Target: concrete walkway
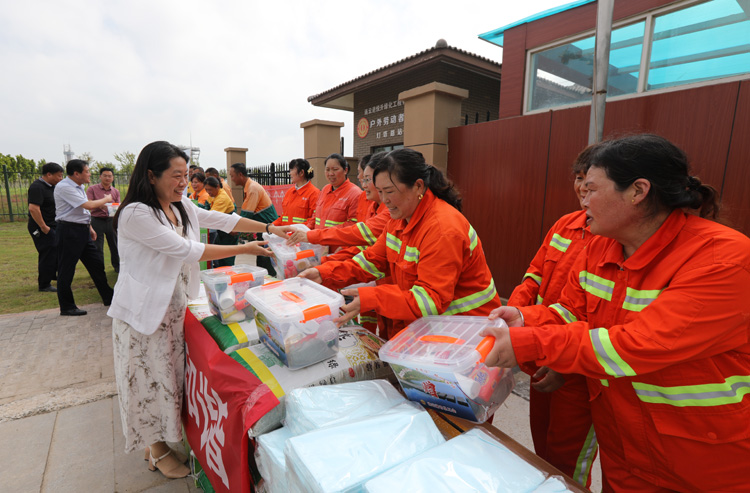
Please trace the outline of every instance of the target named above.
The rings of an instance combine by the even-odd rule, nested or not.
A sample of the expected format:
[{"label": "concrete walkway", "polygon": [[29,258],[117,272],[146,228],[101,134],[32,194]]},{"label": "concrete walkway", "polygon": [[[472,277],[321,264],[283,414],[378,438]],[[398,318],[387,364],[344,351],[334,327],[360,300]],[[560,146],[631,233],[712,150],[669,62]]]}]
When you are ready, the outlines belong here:
[{"label": "concrete walkway", "polygon": [[[60,317],[57,309],[0,316],[0,491],[25,492],[143,492],[164,493],[199,491],[191,478],[168,480],[159,473],[148,471],[142,452],[124,453],[124,444],[113,372],[111,321],[106,315],[106,306],[95,304],[82,307],[89,313],[81,317]],[[533,450],[528,423],[528,378],[520,372],[516,390],[497,412],[493,424],[527,448]],[[592,491],[601,491],[598,458],[594,468]]]},{"label": "concrete walkway", "polygon": [[0,316],[0,490],[16,492],[155,492],[163,493],[199,491],[191,478],[168,480],[161,473],[148,471],[142,452],[124,453],[124,444],[113,372],[111,321],[106,315],[106,306],[96,304],[83,307],[89,314],[81,317],[60,317],[57,309]]}]

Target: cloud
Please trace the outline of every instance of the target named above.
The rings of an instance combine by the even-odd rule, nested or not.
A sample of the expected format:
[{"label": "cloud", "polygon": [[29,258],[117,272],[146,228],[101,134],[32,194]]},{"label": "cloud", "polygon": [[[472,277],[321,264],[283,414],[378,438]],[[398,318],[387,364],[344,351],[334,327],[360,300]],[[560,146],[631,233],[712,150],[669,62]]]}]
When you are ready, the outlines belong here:
[{"label": "cloud", "polygon": [[548,0],[518,7],[507,6],[507,2],[391,1],[305,1],[267,2],[231,0],[204,2],[195,0],[175,1],[72,0],[68,1],[5,2],[0,20],[0,63],[5,73],[0,80],[0,152],[36,159],[62,160],[62,146],[69,143],[76,153],[89,152],[98,161],[112,161],[114,153],[128,150],[137,154],[144,145],[158,139],[201,147],[201,164],[224,166],[224,147],[249,147],[248,161],[255,165],[288,160],[303,155],[301,122],[316,118],[346,122],[342,132],[351,153],[352,113],[313,107],[306,98],[432,46],[439,38],[468,51],[499,60],[503,50],[477,39],[478,34],[565,2]]}]

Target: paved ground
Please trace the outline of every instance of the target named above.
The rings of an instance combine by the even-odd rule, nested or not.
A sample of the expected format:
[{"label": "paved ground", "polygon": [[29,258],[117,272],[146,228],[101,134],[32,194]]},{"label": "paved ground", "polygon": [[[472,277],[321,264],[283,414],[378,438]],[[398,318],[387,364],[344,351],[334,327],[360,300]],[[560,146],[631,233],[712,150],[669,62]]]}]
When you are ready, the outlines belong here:
[{"label": "paved ground", "polygon": [[[168,480],[159,473],[149,471],[141,453],[125,454],[113,373],[111,323],[102,304],[83,306],[89,314],[82,317],[60,317],[57,309],[0,316],[0,491],[25,492],[139,492],[164,493],[198,491],[191,479]],[[528,380],[520,373],[516,390],[496,414],[494,424],[521,444],[533,450],[528,424]],[[595,468],[593,491],[601,491],[598,459]]]}]

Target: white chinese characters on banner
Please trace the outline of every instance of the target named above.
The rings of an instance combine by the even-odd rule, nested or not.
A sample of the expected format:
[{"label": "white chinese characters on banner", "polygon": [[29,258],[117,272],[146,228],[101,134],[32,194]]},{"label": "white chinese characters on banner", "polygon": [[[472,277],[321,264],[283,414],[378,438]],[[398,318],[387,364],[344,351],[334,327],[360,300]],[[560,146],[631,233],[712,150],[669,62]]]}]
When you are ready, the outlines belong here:
[{"label": "white chinese characters on banner", "polygon": [[228,417],[227,403],[223,402],[217,393],[208,386],[208,380],[202,371],[198,371],[191,359],[188,352],[186,364],[186,382],[188,415],[194,418],[196,425],[202,428],[200,450],[205,450],[206,458],[206,467],[220,477],[226,488],[230,488],[228,476],[222,458],[222,452],[225,441],[225,437],[222,421]]}]

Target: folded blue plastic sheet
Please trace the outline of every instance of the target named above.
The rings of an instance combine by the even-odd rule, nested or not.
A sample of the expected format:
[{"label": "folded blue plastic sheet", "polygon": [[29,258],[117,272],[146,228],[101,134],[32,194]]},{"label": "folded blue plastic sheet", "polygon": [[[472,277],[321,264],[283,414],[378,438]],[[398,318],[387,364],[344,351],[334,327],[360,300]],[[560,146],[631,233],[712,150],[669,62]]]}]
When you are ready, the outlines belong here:
[{"label": "folded blue plastic sheet", "polygon": [[451,493],[461,491],[489,493],[519,493],[532,492],[545,481],[545,474],[512,452],[483,430],[475,428],[419,455],[408,461],[368,481],[365,490],[369,493],[393,493],[399,491],[423,491],[431,493]]},{"label": "folded blue plastic sheet", "polygon": [[293,436],[289,428],[283,427],[263,435],[257,438],[257,449],[255,454],[256,464],[261,475],[265,479],[266,493],[286,493],[288,490],[286,478],[286,466],[284,452],[284,447],[287,440]]},{"label": "folded blue plastic sheet", "polygon": [[[364,483],[369,479],[425,451],[446,442],[429,415],[417,404],[405,402],[374,416],[313,431],[288,439],[285,450],[288,487],[290,492],[307,492],[324,493],[344,492],[351,493],[364,491]],[[392,491],[409,491],[401,488]]]},{"label": "folded blue plastic sheet", "polygon": [[284,421],[285,425],[295,436],[327,426],[331,426],[366,417],[378,415],[384,411],[406,401],[404,397],[387,380],[375,380],[371,381],[353,382],[336,385],[294,389],[286,397],[286,416]]}]

